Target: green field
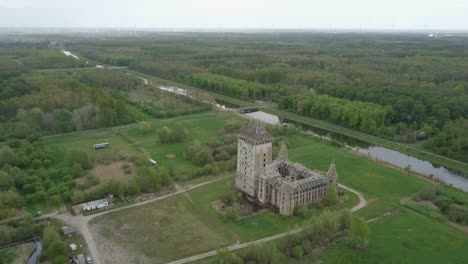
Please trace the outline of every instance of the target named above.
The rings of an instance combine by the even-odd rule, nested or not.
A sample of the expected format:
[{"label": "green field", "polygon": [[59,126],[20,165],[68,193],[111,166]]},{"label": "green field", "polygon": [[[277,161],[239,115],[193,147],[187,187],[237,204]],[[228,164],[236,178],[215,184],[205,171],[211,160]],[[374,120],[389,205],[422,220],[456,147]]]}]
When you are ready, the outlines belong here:
[{"label": "green field", "polygon": [[[413,264],[425,251],[429,244],[443,256],[457,264],[458,258],[467,257],[465,252],[468,248],[466,235],[448,226],[443,222],[438,222],[407,208],[400,204],[400,199],[416,193],[431,183],[401,171],[384,166],[364,157],[356,155],[345,149],[333,146],[328,142],[300,134],[286,137],[286,141],[289,147],[290,159],[320,170],[327,170],[331,161],[335,160],[340,182],[363,193],[370,204],[356,213],[368,219],[379,218],[370,224],[371,232],[370,248],[366,251],[350,251],[344,242],[330,248],[322,257],[327,262],[357,263],[366,258],[368,263],[374,263],[384,258],[390,263],[401,263],[411,256]],[[222,216],[211,207],[210,203],[230,191],[232,177],[189,192],[193,203],[181,196],[152,204],[111,214],[97,219],[96,224],[100,227],[99,236],[122,246],[127,245],[151,259],[175,259],[207,251],[230,244],[237,240],[241,242],[253,240],[279,233],[300,225],[307,221],[293,217],[282,217],[268,210],[231,222],[224,222]],[[69,144],[86,148],[96,141],[109,141],[115,149],[144,154],[139,148],[163,164],[174,166],[179,174],[185,174],[196,167],[182,156],[186,146],[196,138],[205,141],[217,135],[217,131],[228,120],[238,122],[247,122],[238,116],[226,113],[208,113],[179,118],[155,120],[149,133],[145,136],[137,126],[125,126],[120,129],[120,135],[113,133],[111,129],[46,138],[51,143],[49,147],[59,151]],[[166,125],[170,127],[177,123],[189,131],[189,138],[181,144],[159,144],[156,139],[157,130]],[[149,243],[142,244],[138,240],[138,234],[155,231],[155,223],[159,223],[162,218],[170,218],[166,226],[158,231],[165,233],[163,241],[156,237]],[[118,236],[101,226],[117,229],[125,224],[138,226],[134,234],[122,234]],[[194,240],[196,245],[185,250],[173,250],[189,243]],[[407,244],[410,248],[397,256],[391,252],[398,251]],[[351,199],[344,206],[350,206],[358,201],[354,195],[350,195]],[[175,154],[177,158],[169,159],[165,156],[170,153]],[[123,236],[130,241],[121,241],[117,238]],[[427,260],[435,259],[428,254]],[[145,213],[145,217],[141,217],[140,213]],[[412,256],[410,252],[419,252]],[[451,246],[445,247],[448,242]]]},{"label": "green field", "polygon": [[371,232],[369,248],[365,251],[356,251],[349,249],[345,243],[341,243],[328,249],[324,257],[325,263],[461,263],[466,263],[467,258],[468,242],[467,235],[427,217],[409,210],[402,209],[387,217],[385,217],[370,224]]},{"label": "green field", "polygon": [[[228,178],[189,192],[191,201],[181,195],[139,207],[108,214],[93,220],[90,224],[96,235],[98,241],[102,241],[103,252],[106,252],[105,248],[116,246],[120,248],[129,248],[124,257],[130,257],[141,254],[153,261],[162,261],[173,260],[209,251],[235,243],[236,241],[243,242],[254,240],[286,231],[302,224],[308,220],[295,217],[285,217],[268,210],[263,210],[253,215],[241,218],[234,222],[224,222],[221,214],[211,207],[210,203],[219,199],[224,193],[229,192],[233,182],[233,178]],[[349,207],[357,203],[357,197],[350,193],[346,193],[350,198],[346,203],[338,204],[336,208]],[[107,255],[103,255],[105,260]]]}]

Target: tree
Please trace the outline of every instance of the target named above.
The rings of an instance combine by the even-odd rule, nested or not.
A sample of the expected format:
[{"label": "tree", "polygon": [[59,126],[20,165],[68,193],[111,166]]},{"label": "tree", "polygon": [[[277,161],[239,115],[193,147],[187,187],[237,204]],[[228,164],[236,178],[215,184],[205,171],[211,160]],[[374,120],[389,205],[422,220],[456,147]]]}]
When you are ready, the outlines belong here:
[{"label": "tree", "polygon": [[292,256],[296,258],[299,258],[303,256],[304,254],[303,248],[299,245],[296,245],[292,250]]},{"label": "tree", "polygon": [[141,121],[139,125],[140,129],[143,133],[143,134],[147,134],[151,129],[151,123],[146,121]]},{"label": "tree", "polygon": [[16,163],[17,157],[17,156],[13,150],[8,146],[5,146],[0,149],[0,167],[1,167],[6,164],[14,165]]},{"label": "tree", "polygon": [[211,263],[216,264],[243,264],[244,262],[242,258],[240,257],[235,253],[226,249],[219,249],[221,250],[217,250],[215,258],[213,262]]},{"label": "tree", "polygon": [[365,219],[358,217],[353,217],[351,220],[351,224],[349,234],[349,245],[354,248],[360,249],[364,249],[368,247],[369,231],[368,223]]},{"label": "tree", "polygon": [[74,190],[71,199],[74,204],[79,204],[85,201],[85,193],[83,191],[79,190]]},{"label": "tree", "polygon": [[309,213],[308,206],[307,204],[302,204],[295,206],[294,211],[294,215],[297,216],[304,218],[308,216]]},{"label": "tree", "polygon": [[57,230],[57,227],[54,225],[47,225],[44,229],[42,239],[43,243],[45,248],[47,248],[55,241],[60,240],[60,235]]},{"label": "tree", "polygon": [[134,178],[132,178],[127,185],[126,190],[126,192],[130,195],[139,195],[140,193],[140,189],[137,180]]},{"label": "tree", "polygon": [[338,230],[339,226],[339,223],[338,218],[336,214],[337,213],[327,210],[319,216],[322,222],[325,233],[329,236],[331,236],[335,234]]},{"label": "tree", "polygon": [[7,173],[3,171],[0,171],[0,191],[4,191],[8,190],[12,187],[14,186],[14,181],[12,177]]},{"label": "tree", "polygon": [[75,178],[79,178],[78,177],[82,176],[83,172],[83,170],[80,163],[75,163],[71,166],[70,170],[70,174]]},{"label": "tree", "polygon": [[84,170],[88,170],[92,168],[93,166],[91,159],[88,154],[84,151],[78,150],[71,150],[70,152],[69,150],[68,156],[69,164],[73,164],[76,163],[80,164],[82,169]]},{"label": "tree", "polygon": [[170,141],[170,137],[171,131],[167,126],[163,126],[158,132],[159,142],[164,143],[169,143]]},{"label": "tree", "polygon": [[47,247],[47,252],[48,256],[52,259],[56,258],[56,257],[64,255],[66,250],[66,247],[63,241],[59,239],[54,241]]},{"label": "tree", "polygon": [[67,264],[67,260],[66,256],[62,255],[58,255],[60,256],[56,256],[53,260],[53,264]]},{"label": "tree", "polygon": [[327,205],[332,205],[336,204],[338,200],[337,197],[337,193],[335,185],[336,184],[330,183],[327,188],[326,196],[325,201]]},{"label": "tree", "polygon": [[240,208],[239,204],[235,203],[235,204],[227,208],[224,217],[225,221],[234,221],[238,219],[240,212]]}]

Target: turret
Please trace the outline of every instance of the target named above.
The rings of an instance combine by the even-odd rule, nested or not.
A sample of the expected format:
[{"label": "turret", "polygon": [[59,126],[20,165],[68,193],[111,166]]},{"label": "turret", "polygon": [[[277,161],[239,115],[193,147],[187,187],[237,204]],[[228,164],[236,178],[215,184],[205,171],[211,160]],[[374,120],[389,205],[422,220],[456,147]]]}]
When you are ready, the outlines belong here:
[{"label": "turret", "polygon": [[329,184],[334,184],[337,191],[338,189],[338,175],[336,169],[335,163],[333,160],[332,163],[331,163],[327,173],[327,176],[329,180]]},{"label": "turret", "polygon": [[283,143],[281,146],[280,150],[279,151],[276,159],[279,160],[284,161],[288,161],[288,152],[286,144]]}]

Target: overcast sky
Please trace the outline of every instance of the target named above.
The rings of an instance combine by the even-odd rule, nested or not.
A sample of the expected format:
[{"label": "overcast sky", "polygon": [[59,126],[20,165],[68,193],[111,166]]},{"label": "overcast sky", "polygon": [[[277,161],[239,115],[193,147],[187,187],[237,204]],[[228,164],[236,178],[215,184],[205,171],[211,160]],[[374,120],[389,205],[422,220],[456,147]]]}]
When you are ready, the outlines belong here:
[{"label": "overcast sky", "polygon": [[0,27],[92,27],[161,28],[206,28],[217,29],[230,28],[253,29],[257,28],[304,29],[445,29],[468,30],[468,0],[322,0],[206,0],[0,0]]}]

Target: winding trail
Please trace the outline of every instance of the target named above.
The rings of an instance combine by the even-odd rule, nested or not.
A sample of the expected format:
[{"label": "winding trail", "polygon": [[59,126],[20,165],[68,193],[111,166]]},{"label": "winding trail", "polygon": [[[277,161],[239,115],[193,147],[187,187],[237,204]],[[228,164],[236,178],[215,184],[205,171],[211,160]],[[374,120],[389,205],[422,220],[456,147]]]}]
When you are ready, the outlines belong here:
[{"label": "winding trail", "polygon": [[[254,245],[256,245],[275,240],[294,234],[299,233],[309,228],[309,226],[304,226],[299,228],[293,229],[289,231],[275,235],[261,239],[240,244],[232,245],[227,247],[226,250],[232,251],[248,247]],[[217,250],[213,250],[208,252],[197,255],[192,256],[174,261],[167,263],[170,264],[182,264],[191,262],[195,261],[216,255]],[[359,199],[359,203],[352,208],[351,207],[351,212],[357,211],[363,208],[368,204],[362,193],[345,185],[339,184],[339,187],[351,192],[356,195],[357,195]]]},{"label": "winding trail", "polygon": [[206,185],[231,177],[232,176],[226,176],[215,179],[189,186],[185,188],[179,187],[177,191],[140,202],[97,213],[92,215],[84,216],[83,215],[77,216],[72,215],[69,213],[60,214],[54,213],[41,216],[40,218],[51,218],[59,220],[63,222],[67,225],[75,227],[82,235],[88,247],[91,256],[95,264],[102,264],[97,246],[88,226],[90,220],[103,215],[127,209],[144,205],[150,203],[168,198],[180,194],[184,194],[188,191],[199,188]]},{"label": "winding trail", "polygon": [[[230,177],[231,176],[226,176],[189,186],[185,188],[178,187],[175,192],[153,198],[148,200],[117,208],[86,216],[74,216],[69,213],[59,214],[55,213],[42,216],[41,218],[53,218],[61,221],[68,225],[74,226],[82,235],[86,242],[90,253],[95,264],[102,264],[97,246],[88,226],[90,220],[103,215],[143,205],[161,200],[180,194],[186,194],[186,192]],[[240,244],[238,243],[227,247],[228,250],[232,251],[275,240],[285,237],[289,235],[299,233],[309,228],[309,226],[304,226],[299,228],[261,239]],[[339,184],[339,187],[351,192],[358,196],[359,200],[358,204],[351,208],[351,212],[358,211],[367,205],[367,202],[362,193],[345,185]],[[192,256],[171,262],[168,264],[182,264],[202,259],[216,255],[216,249],[208,252]]]}]

